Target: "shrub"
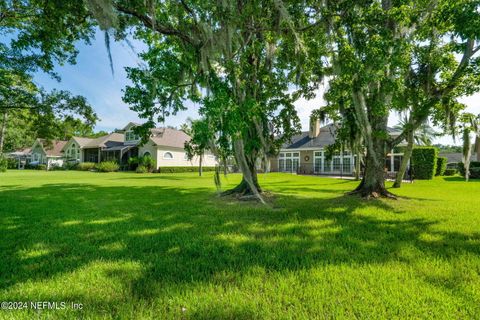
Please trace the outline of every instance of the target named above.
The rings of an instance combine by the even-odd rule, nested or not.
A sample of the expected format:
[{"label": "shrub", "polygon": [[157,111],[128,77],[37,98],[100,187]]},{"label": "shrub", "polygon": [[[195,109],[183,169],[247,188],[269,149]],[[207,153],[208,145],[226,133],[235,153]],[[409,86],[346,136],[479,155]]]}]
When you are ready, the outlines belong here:
[{"label": "shrub", "polygon": [[458,172],[457,169],[453,169],[447,168],[449,169],[446,169],[443,175],[446,176],[452,176],[456,174]]},{"label": "shrub", "polygon": [[434,147],[417,147],[413,149],[413,150],[411,159],[414,177],[417,179],[421,179],[428,180],[432,179],[436,172],[437,161],[438,149]]},{"label": "shrub", "polygon": [[43,164],[39,164],[34,168],[37,170],[47,170],[47,165]]},{"label": "shrub", "polygon": [[[470,161],[470,173],[472,176],[472,168],[479,168],[480,166],[480,162],[476,161],[472,161],[471,163]],[[459,173],[463,176],[465,176],[465,170],[463,162],[459,162],[458,165],[458,169]]]},{"label": "shrub", "polygon": [[[162,167],[158,168],[158,172],[161,173],[175,173],[194,172],[198,172],[200,167],[196,166],[192,166],[190,167]],[[205,172],[215,171],[215,167],[202,167],[202,171]]]},{"label": "shrub", "polygon": [[18,163],[16,159],[12,158],[6,158],[7,162],[7,169],[17,169],[18,167]]},{"label": "shrub", "polygon": [[152,157],[147,155],[139,158],[139,165],[144,166],[150,173],[155,167],[155,161]]},{"label": "shrub", "polygon": [[136,168],[136,172],[139,173],[145,173],[149,172],[148,168],[142,165],[140,165]]},{"label": "shrub", "polygon": [[438,157],[437,159],[436,176],[443,176],[447,167],[447,161],[448,161],[446,157]]},{"label": "shrub", "polygon": [[61,171],[66,170],[66,167],[58,165],[53,165],[48,169],[51,171]]},{"label": "shrub", "polygon": [[96,164],[92,162],[84,162],[76,165],[76,170],[83,171],[89,171],[95,168]]},{"label": "shrub", "polygon": [[116,162],[112,161],[106,161],[99,163],[96,167],[98,171],[103,172],[114,172],[119,170],[119,166]]},{"label": "shrub", "polygon": [[1,156],[0,157],[0,172],[6,172],[8,167],[8,163],[7,159]]},{"label": "shrub", "polygon": [[470,177],[468,178],[473,179],[480,179],[480,167],[472,167],[474,168],[470,168]]}]

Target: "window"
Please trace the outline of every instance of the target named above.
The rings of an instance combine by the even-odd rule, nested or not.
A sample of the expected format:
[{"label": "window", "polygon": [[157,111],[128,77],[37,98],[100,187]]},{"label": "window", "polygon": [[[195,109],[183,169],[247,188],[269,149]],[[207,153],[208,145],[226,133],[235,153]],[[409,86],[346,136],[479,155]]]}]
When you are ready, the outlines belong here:
[{"label": "window", "polygon": [[184,156],[184,160],[187,161],[188,159],[188,155],[185,151]]},{"label": "window", "polygon": [[338,157],[334,157],[333,160],[333,171],[341,171],[341,159]]},{"label": "window", "polygon": [[137,135],[131,130],[130,130],[125,133],[125,140],[128,141],[133,141],[140,140],[140,137]]},{"label": "window", "polygon": [[322,168],[322,157],[321,152],[314,152],[314,173],[320,173]]},{"label": "window", "polygon": [[324,172],[331,172],[331,167],[332,161],[330,160],[325,160],[324,163]]},{"label": "window", "polygon": [[163,159],[173,159],[173,154],[170,152],[165,152],[163,156]]},{"label": "window", "polygon": [[299,158],[300,155],[299,152],[292,152],[294,153],[288,152],[290,153],[280,153],[279,158],[279,171],[282,172],[296,172],[298,171],[300,159]]},{"label": "window", "polygon": [[144,152],[143,156],[146,157],[151,157],[151,156],[150,152],[146,151],[147,152]]},{"label": "window", "polygon": [[342,168],[344,173],[351,173],[351,158],[348,156],[347,156],[343,158]]}]

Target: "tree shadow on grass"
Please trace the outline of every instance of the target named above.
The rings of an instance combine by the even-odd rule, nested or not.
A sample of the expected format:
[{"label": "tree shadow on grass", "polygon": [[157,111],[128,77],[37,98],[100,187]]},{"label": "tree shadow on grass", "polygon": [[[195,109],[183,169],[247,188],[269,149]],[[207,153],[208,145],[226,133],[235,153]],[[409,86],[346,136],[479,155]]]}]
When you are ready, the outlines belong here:
[{"label": "tree shadow on grass", "polygon": [[[41,187],[11,190],[3,189],[0,194],[0,292],[30,281],[48,281],[55,277],[90,267],[97,262],[119,264],[107,276],[126,283],[128,299],[152,301],[157,297],[190,285],[219,283],[231,280],[220,277],[226,273],[234,273],[240,276],[253,268],[260,267],[270,271],[287,272],[331,265],[383,264],[392,261],[410,262],[417,257],[404,254],[404,247],[416,248],[424,255],[449,259],[461,253],[480,254],[479,246],[480,234],[470,236],[453,232],[436,231],[434,227],[438,221],[418,218],[400,220],[394,215],[381,218],[376,217],[375,212],[399,212],[389,201],[364,201],[354,197],[334,196],[327,198],[303,198],[288,193],[276,195],[275,208],[238,203],[216,198],[210,188],[135,187],[119,187],[64,183],[66,184],[46,184]],[[133,276],[121,267],[126,260],[141,265],[142,271]],[[235,317],[219,309],[196,313],[198,318],[216,315],[220,317]],[[100,310],[103,302],[88,296],[72,296],[90,303]],[[237,317],[249,317],[249,312],[239,309]],[[321,188],[313,186],[302,191],[320,192]],[[436,241],[424,241],[424,234],[436,237]],[[115,305],[109,305],[110,312],[117,312]],[[14,297],[23,300],[27,296]]]}]

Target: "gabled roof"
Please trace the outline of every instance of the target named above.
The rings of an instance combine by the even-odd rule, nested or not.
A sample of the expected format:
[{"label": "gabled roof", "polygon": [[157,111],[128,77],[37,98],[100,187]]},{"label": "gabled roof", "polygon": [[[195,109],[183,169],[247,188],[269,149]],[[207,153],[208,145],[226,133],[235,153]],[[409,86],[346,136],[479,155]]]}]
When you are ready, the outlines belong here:
[{"label": "gabled roof", "polygon": [[182,131],[174,129],[168,128],[155,128],[151,130],[152,134],[150,139],[154,144],[158,146],[162,146],[178,148],[184,148],[185,142],[190,141],[191,137]]},{"label": "gabled roof", "polygon": [[124,139],[124,135],[120,133],[112,133],[98,138],[92,139],[83,146],[83,148],[91,148],[106,147],[108,142],[112,141],[113,142],[122,142],[123,144]]},{"label": "gabled roof", "polygon": [[314,138],[309,138],[309,131],[302,132],[301,134],[296,135],[291,138],[290,142],[285,143],[282,145],[282,149],[290,149],[313,148],[322,148],[332,144],[335,142],[335,136],[334,136],[336,129],[335,125],[331,124],[320,128],[320,132],[318,136]]},{"label": "gabled roof", "polygon": [[141,124],[133,122],[129,122],[123,129],[120,130],[124,131],[128,130],[131,127],[140,126]]},{"label": "gabled roof", "polygon": [[[309,138],[309,131],[306,131],[292,137],[290,141],[282,145],[281,149],[300,149],[319,148],[323,148],[327,146],[335,143],[335,133],[337,129],[336,124],[329,124],[325,126],[320,128],[320,132],[318,136],[313,138]],[[387,129],[390,136],[394,137],[402,133],[395,129],[388,127]]]},{"label": "gabled roof", "polygon": [[39,138],[35,141],[40,145],[47,156],[53,156],[58,157],[62,156],[62,151],[63,147],[67,144],[68,141],[58,140],[53,140],[49,142],[51,143],[47,143],[47,141],[48,140]]}]

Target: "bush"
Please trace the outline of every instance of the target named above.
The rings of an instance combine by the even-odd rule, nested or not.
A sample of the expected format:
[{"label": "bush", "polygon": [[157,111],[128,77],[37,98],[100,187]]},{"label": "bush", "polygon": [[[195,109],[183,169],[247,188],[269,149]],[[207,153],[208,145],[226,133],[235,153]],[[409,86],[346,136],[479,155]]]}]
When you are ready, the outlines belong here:
[{"label": "bush", "polygon": [[[480,162],[476,161],[472,161],[471,163],[470,161],[470,173],[472,176],[472,168],[480,168]],[[463,162],[459,162],[458,165],[458,169],[459,173],[463,176],[465,176],[465,170]]]},{"label": "bush", "polygon": [[39,164],[34,168],[37,170],[42,170],[46,171],[47,169],[47,165],[43,164]]},{"label": "bush", "polygon": [[474,167],[472,168],[471,166],[470,171],[470,177],[468,178],[473,179],[480,179],[480,167]]},{"label": "bush", "polygon": [[78,170],[78,167],[79,163],[77,162],[65,162],[63,168],[64,166],[65,170]]},{"label": "bush", "polygon": [[415,179],[419,179],[428,180],[432,179],[436,172],[437,161],[438,149],[434,147],[417,147],[413,149],[411,160],[412,164],[413,173]]},{"label": "bush", "polygon": [[96,167],[99,172],[115,172],[119,170],[119,166],[116,162],[112,161],[106,161],[98,164]]},{"label": "bush", "polygon": [[447,161],[448,161],[446,157],[438,157],[437,159],[436,176],[443,176],[447,167]]},{"label": "bush", "polygon": [[0,172],[6,172],[8,167],[8,162],[6,158],[0,156]]},{"label": "bush", "polygon": [[58,165],[53,165],[48,169],[51,171],[62,171],[66,170],[66,167]]},{"label": "bush", "polygon": [[443,175],[446,176],[452,176],[456,174],[457,174],[458,170],[457,172],[457,169],[453,169],[447,168],[449,169],[446,169]]},{"label": "bush", "polygon": [[[158,168],[158,172],[161,173],[176,173],[195,172],[199,172],[199,167],[197,166],[193,166],[189,167],[162,167]],[[204,172],[208,172],[215,171],[215,167],[202,167],[202,171]]]},{"label": "bush", "polygon": [[7,161],[7,169],[17,169],[18,167],[18,163],[16,159],[12,158],[8,158],[6,159]]},{"label": "bush", "polygon": [[139,173],[147,173],[149,172],[148,168],[142,165],[140,165],[136,168],[136,172]]},{"label": "bush", "polygon": [[142,166],[144,166],[150,173],[155,167],[155,160],[150,156],[144,156],[139,158],[139,165]]},{"label": "bush", "polygon": [[76,170],[83,171],[89,171],[95,168],[96,164],[92,162],[84,162],[76,165]]}]

